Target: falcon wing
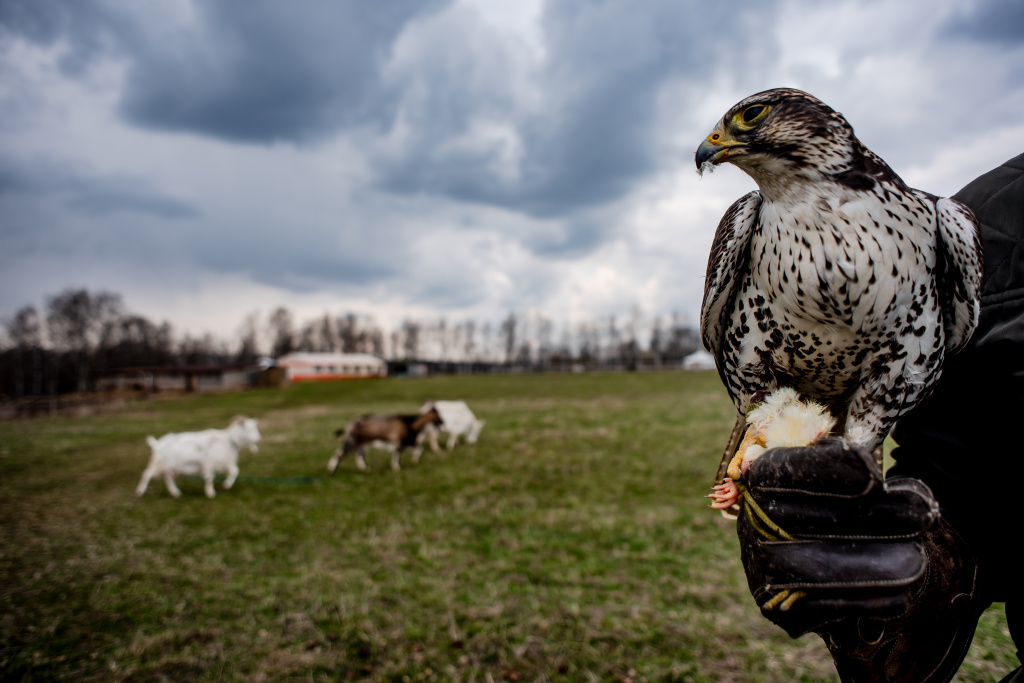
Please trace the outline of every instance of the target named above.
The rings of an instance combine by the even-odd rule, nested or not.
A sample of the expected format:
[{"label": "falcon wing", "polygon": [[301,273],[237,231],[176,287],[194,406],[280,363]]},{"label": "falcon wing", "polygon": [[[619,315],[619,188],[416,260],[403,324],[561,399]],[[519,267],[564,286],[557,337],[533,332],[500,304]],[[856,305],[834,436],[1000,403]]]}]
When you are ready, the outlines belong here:
[{"label": "falcon wing", "polygon": [[762,200],[759,192],[752,191],[735,202],[725,214],[718,225],[712,246],[707,269],[701,316],[701,330],[703,345],[714,355],[721,375],[722,370],[721,355],[723,333],[730,327],[728,317],[733,313],[733,304],[738,287],[749,268],[750,244]]},{"label": "falcon wing", "polygon": [[[730,385],[723,374],[725,365],[721,359],[723,335],[730,326],[730,317],[734,310],[734,302],[739,286],[749,269],[750,245],[762,200],[759,192],[753,191],[742,197],[731,206],[719,223],[712,246],[708,264],[701,315],[701,331],[703,344],[713,355],[724,385],[728,389]],[[741,441],[746,428],[744,416],[739,414],[723,454],[714,483],[724,481],[726,470]],[[733,519],[738,516],[738,505],[728,510],[722,510],[722,514]]]},{"label": "falcon wing", "polygon": [[970,209],[955,200],[947,198],[939,198],[936,203],[938,218],[938,247],[939,261],[937,269],[938,287],[943,317],[946,353],[953,354],[960,350],[969,340],[978,322],[983,269],[983,261],[977,221]]}]

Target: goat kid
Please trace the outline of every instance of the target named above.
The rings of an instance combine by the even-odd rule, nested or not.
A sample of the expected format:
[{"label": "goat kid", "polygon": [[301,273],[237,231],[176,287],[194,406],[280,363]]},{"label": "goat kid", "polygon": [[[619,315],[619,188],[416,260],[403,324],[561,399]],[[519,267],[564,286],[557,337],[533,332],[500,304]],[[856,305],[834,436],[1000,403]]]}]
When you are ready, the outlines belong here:
[{"label": "goat kid", "polygon": [[240,449],[247,448],[254,453],[258,451],[257,443],[261,438],[257,419],[236,415],[226,429],[210,429],[196,432],[170,433],[157,439],[149,435],[146,440],[152,451],[150,461],[141,478],[135,492],[138,497],[144,495],[151,477],[162,475],[170,494],[176,498],[182,495],[176,484],[175,477],[181,474],[201,474],[205,483],[205,493],[208,498],[215,498],[214,477],[215,473],[227,473],[223,486],[225,490],[230,489],[239,474],[237,463]]},{"label": "goat kid", "polygon": [[367,471],[365,452],[368,447],[384,449],[392,453],[391,468],[396,471],[401,469],[399,460],[401,451],[407,448],[412,448],[412,463],[417,465],[422,454],[422,441],[429,436],[426,429],[429,425],[438,425],[442,421],[436,410],[432,409],[422,414],[412,415],[366,415],[351,421],[344,429],[335,431],[335,436],[341,439],[341,443],[330,459],[327,466],[329,473],[333,475],[341,459],[354,451],[356,455],[356,465],[360,471]]}]

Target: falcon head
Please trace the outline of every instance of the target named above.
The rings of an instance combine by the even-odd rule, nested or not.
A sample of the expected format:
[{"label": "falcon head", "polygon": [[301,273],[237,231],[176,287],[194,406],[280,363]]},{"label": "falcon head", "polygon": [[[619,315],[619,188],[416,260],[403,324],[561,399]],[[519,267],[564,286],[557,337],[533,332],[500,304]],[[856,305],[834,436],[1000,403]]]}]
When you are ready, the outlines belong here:
[{"label": "falcon head", "polygon": [[816,181],[830,175],[845,184],[865,189],[865,182],[873,183],[872,178],[892,173],[884,163],[861,144],[854,134],[852,127],[843,116],[813,96],[795,89],[779,88],[758,93],[742,100],[731,108],[697,149],[695,162],[701,172],[727,161],[743,170],[755,180],[762,192],[770,196],[785,188],[786,184],[800,179]]}]

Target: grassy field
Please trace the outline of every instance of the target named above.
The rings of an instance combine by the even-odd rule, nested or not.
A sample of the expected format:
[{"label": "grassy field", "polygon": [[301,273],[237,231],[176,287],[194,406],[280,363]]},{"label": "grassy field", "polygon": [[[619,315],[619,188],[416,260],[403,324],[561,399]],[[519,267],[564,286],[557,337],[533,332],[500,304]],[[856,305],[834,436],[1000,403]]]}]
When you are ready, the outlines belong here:
[{"label": "grassy field", "polygon": [[[138,402],[95,417],[38,419],[0,424],[0,678],[15,681],[334,681],[837,681],[825,648],[814,635],[794,641],[761,617],[746,589],[732,524],[706,508],[704,498],[731,424],[732,410],[714,372],[434,378],[304,385],[278,390]],[[335,429],[362,412],[412,412],[427,398],[464,398],[487,423],[479,444],[424,456],[420,464],[392,473],[385,453],[371,454],[366,475],[344,460],[334,478],[323,478]],[[148,458],[145,435],[225,425],[238,412],[261,418],[261,452],[242,455],[242,477],[233,489],[207,501],[198,480],[181,481],[182,499],[172,499],[158,479],[138,501],[132,492]],[[1016,663],[1001,608],[987,612],[959,681],[995,680]],[[315,477],[305,484],[284,478]]]}]

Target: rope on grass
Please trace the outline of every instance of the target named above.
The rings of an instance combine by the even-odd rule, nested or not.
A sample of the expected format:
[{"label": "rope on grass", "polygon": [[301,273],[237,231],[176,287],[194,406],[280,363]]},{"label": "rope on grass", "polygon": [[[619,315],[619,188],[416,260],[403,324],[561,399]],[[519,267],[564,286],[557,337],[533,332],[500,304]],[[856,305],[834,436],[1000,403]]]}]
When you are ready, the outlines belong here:
[{"label": "rope on grass", "polygon": [[269,484],[323,484],[325,477],[303,476],[278,477],[239,476],[237,481],[244,483]]},{"label": "rope on grass", "polygon": [[[236,483],[269,484],[301,485],[308,484],[323,484],[325,477],[303,476],[275,477],[248,476],[241,475],[236,479]],[[202,477],[198,475],[186,475],[184,478],[191,481],[203,481]]]}]

